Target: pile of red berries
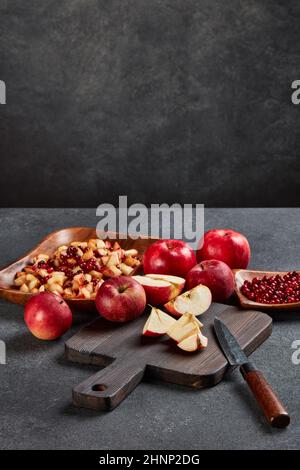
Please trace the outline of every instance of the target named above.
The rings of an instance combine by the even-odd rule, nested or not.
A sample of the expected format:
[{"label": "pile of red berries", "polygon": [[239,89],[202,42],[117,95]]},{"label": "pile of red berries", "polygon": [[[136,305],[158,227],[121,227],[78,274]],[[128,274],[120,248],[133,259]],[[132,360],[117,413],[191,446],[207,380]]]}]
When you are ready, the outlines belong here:
[{"label": "pile of red berries", "polygon": [[242,294],[252,301],[265,304],[281,304],[292,303],[300,301],[300,273],[293,271],[282,276],[278,274],[274,276],[265,276],[261,278],[254,277],[252,281],[246,280],[241,288]]}]

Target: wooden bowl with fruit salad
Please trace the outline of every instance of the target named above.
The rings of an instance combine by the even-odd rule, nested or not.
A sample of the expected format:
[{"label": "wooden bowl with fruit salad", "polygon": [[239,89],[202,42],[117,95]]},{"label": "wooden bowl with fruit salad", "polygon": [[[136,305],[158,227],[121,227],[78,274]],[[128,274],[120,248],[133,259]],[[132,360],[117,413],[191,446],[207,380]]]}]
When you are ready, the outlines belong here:
[{"label": "wooden bowl with fruit salad", "polygon": [[98,239],[96,229],[85,227],[71,227],[54,232],[47,236],[42,242],[26,255],[0,271],[0,297],[17,304],[25,304],[31,296],[44,291],[49,291],[61,295],[69,304],[75,308],[94,309],[96,292],[99,287],[104,280],[121,275],[132,276],[141,270],[143,252],[157,239],[144,237],[135,240],[129,237],[125,239],[121,234],[109,232],[100,234]]}]

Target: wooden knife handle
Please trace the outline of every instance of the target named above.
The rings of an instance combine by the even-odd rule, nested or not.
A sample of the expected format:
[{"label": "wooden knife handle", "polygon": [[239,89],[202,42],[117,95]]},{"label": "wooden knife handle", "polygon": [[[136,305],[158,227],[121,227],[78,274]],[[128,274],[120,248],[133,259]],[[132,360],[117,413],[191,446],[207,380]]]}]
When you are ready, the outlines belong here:
[{"label": "wooden knife handle", "polygon": [[76,406],[89,408],[96,410],[112,410],[139,384],[143,377],[145,368],[126,356],[122,359],[116,359],[114,362],[73,388],[73,402]]},{"label": "wooden knife handle", "polygon": [[241,372],[243,376],[270,424],[274,427],[283,428],[289,425],[290,421],[290,418],[286,410],[261,372],[250,366],[250,364],[241,365]]}]

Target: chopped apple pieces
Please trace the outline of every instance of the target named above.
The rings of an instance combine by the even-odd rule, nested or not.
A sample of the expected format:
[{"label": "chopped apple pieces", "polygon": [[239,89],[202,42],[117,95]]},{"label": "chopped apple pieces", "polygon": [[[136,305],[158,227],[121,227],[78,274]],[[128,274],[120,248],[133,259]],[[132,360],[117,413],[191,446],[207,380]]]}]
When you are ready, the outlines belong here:
[{"label": "chopped apple pieces", "polygon": [[178,347],[186,351],[192,352],[206,347],[208,343],[207,338],[202,334],[201,329],[203,325],[193,314],[189,313],[185,313],[180,319],[176,321],[167,332],[170,337],[177,342]]},{"label": "chopped apple pieces", "polygon": [[143,335],[148,336],[160,336],[164,335],[171,326],[176,323],[176,320],[169,315],[155,307],[152,308],[150,315],[144,327],[143,331]]},{"label": "chopped apple pieces", "polygon": [[185,339],[187,337],[195,333],[199,330],[200,326],[197,320],[194,315],[187,313],[174,323],[171,328],[167,332],[168,336],[178,343]]},{"label": "chopped apple pieces", "polygon": [[157,308],[153,307],[143,330],[143,335],[148,336],[161,336],[166,334],[177,343],[177,346],[184,351],[193,352],[204,348],[207,346],[208,342],[207,338],[202,334],[201,330],[202,324],[193,314],[187,313],[181,316],[180,320],[175,320],[169,315]]},{"label": "chopped apple pieces", "polygon": [[194,352],[194,351],[206,348],[208,343],[208,339],[199,330],[199,332],[192,335],[186,338],[179,343],[178,342],[178,347],[185,351],[190,352]]},{"label": "chopped apple pieces", "polygon": [[138,258],[138,253],[136,249],[126,250],[122,249],[118,242],[112,242],[108,240],[92,239],[82,242],[75,241],[68,245],[63,245],[57,248],[53,255],[38,254],[32,261],[30,265],[24,267],[23,270],[17,273],[14,282],[15,286],[25,293],[36,293],[45,291],[50,291],[67,298],[74,298],[95,299],[97,291],[100,286],[106,278],[119,276],[123,274],[127,276],[133,273],[134,269],[142,263]]}]

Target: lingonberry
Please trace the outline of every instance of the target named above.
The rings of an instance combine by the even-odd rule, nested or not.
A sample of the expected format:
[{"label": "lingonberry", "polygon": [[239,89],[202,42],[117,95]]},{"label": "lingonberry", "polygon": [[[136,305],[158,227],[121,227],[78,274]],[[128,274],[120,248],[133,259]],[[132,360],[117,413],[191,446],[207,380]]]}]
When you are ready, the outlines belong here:
[{"label": "lingonberry", "polygon": [[282,275],[268,276],[265,275],[261,278],[254,277],[251,281],[245,280],[241,288],[241,292],[250,300],[261,303],[269,304],[292,303],[300,301],[300,273],[293,271],[281,276]]}]

